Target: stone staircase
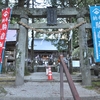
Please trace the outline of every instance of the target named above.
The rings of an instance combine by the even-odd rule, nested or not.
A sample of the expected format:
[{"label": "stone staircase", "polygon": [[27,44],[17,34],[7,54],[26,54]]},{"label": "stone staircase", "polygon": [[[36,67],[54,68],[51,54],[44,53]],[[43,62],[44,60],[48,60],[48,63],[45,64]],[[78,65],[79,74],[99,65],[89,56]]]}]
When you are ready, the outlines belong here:
[{"label": "stone staircase", "polygon": [[[25,83],[21,86],[14,86],[14,84],[9,86],[8,85],[9,80],[10,78],[8,77],[7,85],[4,86],[4,88],[7,92],[8,93],[0,96],[0,100],[61,100],[60,97],[60,73],[54,72],[53,71],[53,76],[54,80],[50,81],[48,79],[45,73],[46,72],[36,72],[34,73],[33,73],[29,76],[25,76]],[[91,90],[87,89],[82,85],[81,84],[81,75],[79,74],[75,75],[72,75],[72,77],[74,81],[75,86],[78,92],[81,99],[82,100],[100,100],[100,94],[95,91],[97,90]],[[69,85],[67,82],[67,80],[64,74],[63,73],[64,81],[64,99],[62,100],[75,100],[72,95]],[[80,79],[80,81],[76,81],[78,80]]]}]

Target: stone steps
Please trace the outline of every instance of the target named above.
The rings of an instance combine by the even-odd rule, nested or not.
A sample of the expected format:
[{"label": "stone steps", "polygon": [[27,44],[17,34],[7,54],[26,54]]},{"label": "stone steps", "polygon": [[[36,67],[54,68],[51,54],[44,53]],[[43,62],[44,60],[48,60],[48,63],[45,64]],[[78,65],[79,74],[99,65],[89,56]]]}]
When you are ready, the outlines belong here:
[{"label": "stone steps", "polygon": [[[0,97],[0,100],[60,100],[60,97],[42,97],[44,98],[36,97]],[[89,97],[81,97],[80,96],[81,100],[100,100],[100,96],[93,96]],[[74,100],[73,97],[65,97],[64,100]]]}]

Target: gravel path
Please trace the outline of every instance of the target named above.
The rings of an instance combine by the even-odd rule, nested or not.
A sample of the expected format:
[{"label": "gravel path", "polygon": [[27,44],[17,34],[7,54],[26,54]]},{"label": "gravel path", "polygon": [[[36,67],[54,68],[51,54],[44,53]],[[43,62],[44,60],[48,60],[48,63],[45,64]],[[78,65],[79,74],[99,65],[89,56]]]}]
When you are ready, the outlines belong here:
[{"label": "gravel path", "polygon": [[[14,86],[14,84],[12,84],[12,81],[10,85],[6,82],[8,81],[4,82],[8,85],[3,85],[4,89],[2,88],[1,87],[1,91],[3,91],[5,92],[0,94],[0,100],[60,100],[60,77],[59,73],[53,73],[53,77],[54,81],[51,81],[53,82],[47,80],[47,75],[46,77],[45,73],[33,73],[29,76],[25,76],[25,83],[21,86]],[[100,100],[100,94],[99,94],[94,90],[89,90],[85,88],[79,83],[75,81],[74,82],[75,86],[78,92],[80,97],[81,97],[81,100]],[[64,74],[64,97],[65,99],[63,100],[73,100],[73,97],[68,84],[66,81],[66,78]],[[72,76],[73,79],[76,80],[81,80],[80,74]],[[12,77],[4,76],[1,75],[1,77],[2,79],[7,78],[7,80],[12,79]],[[7,93],[4,91],[5,90],[7,91]],[[14,80],[14,77],[13,78]]]},{"label": "gravel path", "polygon": [[[7,91],[7,95],[5,96],[18,97],[60,97],[60,83],[58,82],[28,82],[24,83],[24,85],[20,86],[17,87],[13,86],[7,87],[6,85],[5,90]],[[86,97],[89,96],[100,96],[100,94],[99,94],[94,90],[89,90],[85,88],[79,83],[75,83],[75,86],[79,94],[79,96],[83,97],[86,96]],[[64,83],[64,96],[67,97],[72,97],[72,94],[69,87],[68,83]]]}]

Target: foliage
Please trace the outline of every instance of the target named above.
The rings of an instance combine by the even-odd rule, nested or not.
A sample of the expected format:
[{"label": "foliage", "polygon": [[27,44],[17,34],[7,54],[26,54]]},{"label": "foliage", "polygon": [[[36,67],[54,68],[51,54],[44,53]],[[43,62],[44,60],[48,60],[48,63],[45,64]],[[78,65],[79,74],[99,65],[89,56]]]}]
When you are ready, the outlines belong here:
[{"label": "foliage", "polygon": [[[82,9],[80,8],[84,7],[88,7],[88,5],[90,5],[99,4],[100,2],[100,0],[43,0],[45,1],[41,3],[44,3],[45,6],[49,4],[49,5],[58,7],[59,8],[64,7],[62,8],[67,7],[74,7]],[[16,6],[23,7],[29,7],[33,6],[31,7],[36,7],[35,5],[41,6],[42,4],[40,3],[36,0],[32,0],[33,2],[34,3],[30,3],[30,0],[15,0],[14,5],[14,7],[18,7]],[[73,23],[77,21],[76,18],[72,17],[68,17],[70,18],[59,18],[58,21],[62,23],[64,22],[67,23],[71,23],[69,22]],[[78,44],[78,33],[77,29],[75,30],[73,30],[73,47],[76,47]],[[19,20],[19,18],[14,16],[13,18],[12,16],[10,23],[13,24],[17,23]],[[1,6],[3,4],[9,3],[10,6],[11,0],[5,0],[5,3],[4,0],[1,0],[0,2]],[[38,23],[43,22],[45,21],[46,23],[46,20],[38,18],[35,18],[34,21]],[[56,45],[59,50],[60,50],[60,46],[57,45],[62,45],[62,43],[60,43],[60,40],[58,44],[55,44],[54,42],[55,47]],[[39,33],[38,32],[38,35],[37,33],[34,35],[38,38],[42,36],[44,36]],[[85,17],[85,19],[88,23],[90,20],[90,18],[89,17]],[[91,33],[92,32],[88,31],[89,33],[88,38],[91,38]],[[55,40],[58,40],[56,35]],[[68,42],[68,38],[65,43]],[[65,34],[66,36],[66,33]],[[64,47],[64,44],[63,45]]]},{"label": "foliage", "polygon": [[0,87],[0,94],[1,94],[4,93],[2,94],[7,94],[7,92],[1,85]]},{"label": "foliage", "polygon": [[6,69],[5,68],[7,67],[2,67],[2,73],[6,73]]},{"label": "foliage", "polygon": [[93,82],[93,86],[95,86],[100,87],[100,82],[99,81],[97,82]]},{"label": "foliage", "polygon": [[[79,47],[75,49],[74,49],[72,53],[72,56],[78,58],[80,57],[80,48]],[[93,56],[93,48],[88,48],[88,56],[92,56],[91,55]]]},{"label": "foliage", "polygon": [[26,76],[30,75],[30,74],[29,70],[25,67],[24,75]]},{"label": "foliage", "polygon": [[[68,38],[66,33],[58,33],[56,34],[47,34],[46,39],[47,41],[51,41],[52,44],[56,47],[59,52],[66,51],[67,51],[68,47]],[[56,30],[58,29],[52,29],[52,31]],[[60,32],[60,31],[59,30],[59,32]]]},{"label": "foliage", "polygon": [[94,88],[93,86],[87,86],[84,88],[91,90],[95,89]]},{"label": "foliage", "polygon": [[3,0],[0,0],[0,5],[4,5],[4,4]]},{"label": "foliage", "polygon": [[[100,2],[100,0],[50,0],[50,2],[52,6],[61,7],[79,7],[77,8],[83,7],[87,7],[89,5],[99,4]],[[45,1],[46,1],[47,0],[45,0]],[[49,2],[48,1],[48,3],[49,3]]]},{"label": "foliage", "polygon": [[66,51],[68,49],[68,45],[65,43],[68,42],[64,39],[60,39],[57,43],[57,40],[52,40],[52,44],[56,46],[59,52]]},{"label": "foliage", "polygon": [[73,44],[72,42],[73,48],[76,48],[78,45],[78,41],[79,39],[78,34],[78,30],[76,28],[74,31],[73,29],[73,34],[72,39],[73,37]]},{"label": "foliage", "polygon": [[96,90],[99,94],[100,92],[100,82],[98,81],[93,81],[91,86],[86,86],[85,88],[89,89],[90,90]]},{"label": "foliage", "polygon": [[[88,5],[95,5],[100,3],[100,0],[44,0],[44,2],[43,2],[46,8],[47,7],[49,3],[49,6],[56,6],[58,8],[73,7],[77,7],[75,8],[82,9],[84,7],[89,8]],[[63,35],[61,36],[61,39],[59,39],[59,35],[53,35],[54,37],[55,38],[51,40],[54,45],[58,48],[58,52],[59,51],[67,50],[68,46],[68,38],[69,34],[69,32],[67,36],[67,33],[64,33],[60,35]],[[31,3],[29,2],[30,0],[15,0],[14,7],[27,7],[25,8],[32,7],[38,7],[35,5],[41,6],[42,4],[35,0],[31,0],[33,1],[35,2]],[[73,17],[70,16],[70,17],[60,19],[62,18],[57,19],[60,21],[58,22],[65,23],[72,23],[77,22],[77,18]],[[76,29],[74,30],[73,31],[73,47],[77,47],[78,45],[78,30]],[[11,23],[14,24],[17,22],[18,22],[19,18],[18,18],[14,16],[14,17],[11,18]],[[34,21],[38,23],[42,22],[46,22],[46,20],[38,18],[35,18]],[[88,34],[88,39],[92,38],[91,37],[91,30],[86,30],[86,31]],[[84,17],[87,22],[91,22],[90,21],[89,15],[88,17]],[[35,36],[38,38],[42,36],[44,35],[42,35],[38,33],[38,35],[36,32]],[[7,3],[7,0],[5,0],[6,2],[3,2],[3,0],[1,1],[0,2],[0,6],[1,4],[5,4]],[[9,1],[9,5],[10,4],[12,0],[8,0]],[[51,36],[49,35],[49,33],[47,37]],[[63,37],[65,37],[65,39],[62,38]]]},{"label": "foliage", "polygon": [[[45,1],[41,3],[44,3],[43,7],[44,5],[48,5],[48,4],[52,6],[63,7],[87,7],[89,5],[99,4],[100,2],[100,0],[43,0]],[[14,1],[14,6],[25,7],[29,7],[31,5],[36,6],[34,5],[38,5],[38,6],[42,4],[36,0],[32,0],[33,1],[35,2],[31,3],[30,2],[31,0],[14,0],[15,2]],[[9,3],[10,4],[12,0],[1,0],[0,3],[0,5]]]},{"label": "foliage", "polygon": [[12,17],[10,22],[11,24],[15,24],[20,20],[16,17]]}]

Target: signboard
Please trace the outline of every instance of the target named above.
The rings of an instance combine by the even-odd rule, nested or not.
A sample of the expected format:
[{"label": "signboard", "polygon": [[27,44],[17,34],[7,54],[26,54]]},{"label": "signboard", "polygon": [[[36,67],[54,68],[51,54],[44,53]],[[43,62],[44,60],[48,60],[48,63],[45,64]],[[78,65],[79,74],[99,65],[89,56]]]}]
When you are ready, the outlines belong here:
[{"label": "signboard", "polygon": [[2,54],[4,47],[4,46],[6,39],[6,34],[8,29],[8,25],[10,16],[10,13],[11,9],[9,8],[5,8],[7,9],[3,9],[2,12],[2,19],[0,31],[0,64],[2,61]]},{"label": "signboard", "polygon": [[55,7],[47,7],[47,24],[48,26],[52,26],[57,25],[57,8]]},{"label": "signboard", "polygon": [[94,50],[94,56],[95,62],[100,62],[100,6],[90,6],[90,15],[91,19],[92,31],[93,40]]}]

